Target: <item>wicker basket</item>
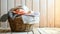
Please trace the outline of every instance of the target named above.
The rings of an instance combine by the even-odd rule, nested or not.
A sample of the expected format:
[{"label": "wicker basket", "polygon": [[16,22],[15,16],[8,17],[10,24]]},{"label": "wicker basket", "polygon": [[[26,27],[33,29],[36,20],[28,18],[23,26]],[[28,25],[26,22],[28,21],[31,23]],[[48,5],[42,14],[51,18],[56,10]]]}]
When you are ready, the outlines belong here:
[{"label": "wicker basket", "polygon": [[32,29],[32,24],[24,24],[22,18],[23,17],[16,17],[13,21],[8,15],[8,19],[10,26],[12,32],[22,32],[31,31]]}]

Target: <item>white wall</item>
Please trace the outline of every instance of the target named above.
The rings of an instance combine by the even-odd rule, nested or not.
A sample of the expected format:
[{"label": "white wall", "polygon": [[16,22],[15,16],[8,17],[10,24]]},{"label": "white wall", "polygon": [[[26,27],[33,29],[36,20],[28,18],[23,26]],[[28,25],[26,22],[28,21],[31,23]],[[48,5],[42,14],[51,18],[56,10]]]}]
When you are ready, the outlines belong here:
[{"label": "white wall", "polygon": [[[24,4],[29,8],[32,10],[36,11],[40,11],[41,15],[40,16],[40,25],[38,24],[33,25],[37,27],[39,26],[42,27],[60,27],[60,1],[59,3],[60,0],[0,0],[1,2],[1,13],[0,11],[1,15],[1,16],[6,13],[7,13],[7,9],[8,10],[19,5],[23,4],[24,6]],[[6,24],[6,27],[7,27],[7,25],[6,23],[8,22],[3,23],[1,24]],[[5,26],[5,25],[1,25],[1,26]]]}]

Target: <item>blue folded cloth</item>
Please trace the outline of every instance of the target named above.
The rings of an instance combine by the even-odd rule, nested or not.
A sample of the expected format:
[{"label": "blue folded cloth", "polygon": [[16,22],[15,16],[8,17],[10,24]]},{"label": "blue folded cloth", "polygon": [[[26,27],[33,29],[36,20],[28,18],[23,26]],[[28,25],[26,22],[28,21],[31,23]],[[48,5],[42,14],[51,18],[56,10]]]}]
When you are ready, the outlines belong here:
[{"label": "blue folded cloth", "polygon": [[40,14],[39,12],[34,12],[33,14],[27,15],[22,15],[22,19],[24,24],[30,24],[39,23],[40,18],[39,20]]}]

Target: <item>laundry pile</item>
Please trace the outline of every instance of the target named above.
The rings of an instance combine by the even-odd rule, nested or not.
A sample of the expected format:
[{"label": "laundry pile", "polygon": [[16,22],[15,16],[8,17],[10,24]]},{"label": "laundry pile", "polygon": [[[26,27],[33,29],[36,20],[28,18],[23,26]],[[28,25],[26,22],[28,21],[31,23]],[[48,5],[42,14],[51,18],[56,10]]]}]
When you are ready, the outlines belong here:
[{"label": "laundry pile", "polygon": [[[19,7],[15,8],[10,11],[9,12],[9,16],[13,19],[17,16],[21,16],[23,21],[23,23],[27,23],[31,24],[35,23],[39,23],[39,19],[40,13],[39,11],[34,11],[30,10],[25,6],[17,6]],[[13,12],[14,15],[12,15]]]}]

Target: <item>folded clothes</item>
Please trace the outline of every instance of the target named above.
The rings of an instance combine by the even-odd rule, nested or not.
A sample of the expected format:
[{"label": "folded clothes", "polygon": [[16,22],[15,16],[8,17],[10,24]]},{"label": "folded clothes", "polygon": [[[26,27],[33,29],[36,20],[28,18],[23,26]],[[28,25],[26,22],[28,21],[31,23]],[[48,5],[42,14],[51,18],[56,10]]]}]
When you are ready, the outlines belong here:
[{"label": "folded clothes", "polygon": [[[21,6],[17,8],[14,8],[14,10],[10,10],[8,13],[8,16],[14,20],[17,16],[21,16],[24,23],[32,24],[37,23],[39,23],[39,19],[40,13],[39,11],[33,11],[29,10],[26,6]],[[20,9],[20,7],[21,7],[21,8]]]},{"label": "folded clothes", "polygon": [[39,18],[40,14],[37,10],[37,12],[35,12],[29,15],[22,15],[22,19],[24,24],[27,24],[25,23],[30,24],[39,23]]}]

